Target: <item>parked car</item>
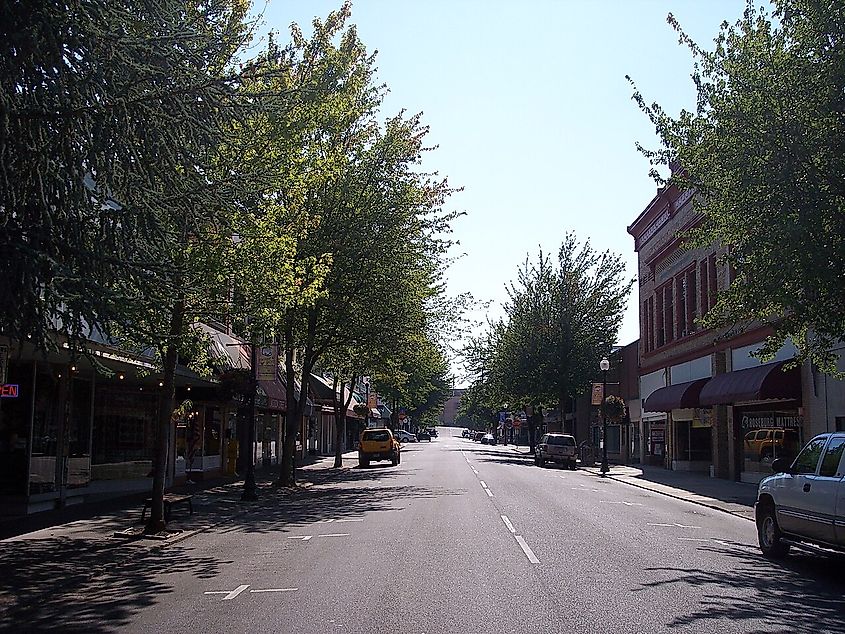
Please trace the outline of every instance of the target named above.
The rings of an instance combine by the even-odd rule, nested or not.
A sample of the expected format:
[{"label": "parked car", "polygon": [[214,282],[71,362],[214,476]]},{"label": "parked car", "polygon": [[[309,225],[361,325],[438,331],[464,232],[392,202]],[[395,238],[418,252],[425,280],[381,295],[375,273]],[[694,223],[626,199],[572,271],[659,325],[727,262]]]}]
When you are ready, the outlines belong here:
[{"label": "parked car", "polygon": [[535,450],[535,463],[537,466],[544,467],[547,461],[557,462],[565,465],[572,470],[576,469],[577,449],[576,441],[574,437],[568,434],[552,433],[543,435]]},{"label": "parked car", "polygon": [[845,432],[820,434],[811,440],[791,463],[781,457],[772,462],[773,475],[763,479],[759,484],[755,512],[759,546],[764,556],[774,559],[784,557],[793,545],[824,552],[836,552],[845,554]]},{"label": "parked car", "polygon": [[400,443],[393,436],[390,430],[385,428],[375,428],[373,429],[367,429],[362,432],[358,451],[359,465],[363,467],[368,467],[371,461],[390,460],[394,466],[400,463],[401,459]]},{"label": "parked car", "polygon": [[481,442],[482,444],[495,445],[497,444],[496,438],[491,434],[486,434],[482,437]]},{"label": "parked car", "polygon": [[405,430],[395,430],[394,435],[400,443],[414,442],[418,442],[417,437],[413,434]]},{"label": "parked car", "polygon": [[467,438],[471,436],[472,432],[468,429],[463,429],[462,432],[462,437]]},{"label": "parked car", "polygon": [[422,430],[417,433],[417,437],[418,441],[421,441],[426,440],[430,442],[431,442],[431,437],[428,431],[429,430]]},{"label": "parked car", "polygon": [[428,429],[429,434],[433,437],[437,437],[438,435],[437,429],[433,427],[429,428]]},{"label": "parked car", "polygon": [[485,436],[485,432],[481,431],[476,431],[478,432],[475,432],[472,439],[475,441],[479,441]]}]

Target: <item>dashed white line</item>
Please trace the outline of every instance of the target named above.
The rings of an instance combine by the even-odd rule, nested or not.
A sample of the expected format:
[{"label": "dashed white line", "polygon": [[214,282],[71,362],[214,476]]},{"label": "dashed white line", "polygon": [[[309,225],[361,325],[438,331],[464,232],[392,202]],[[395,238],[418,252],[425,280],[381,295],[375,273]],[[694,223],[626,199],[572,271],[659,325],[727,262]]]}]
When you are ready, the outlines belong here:
[{"label": "dashed white line", "polygon": [[323,534],[317,535],[320,537],[335,537],[348,536],[351,534],[345,533],[338,533],[334,534]]},{"label": "dashed white line", "polygon": [[485,481],[481,480],[480,483],[483,488],[487,488]]},{"label": "dashed white line", "polygon": [[525,541],[520,535],[516,535],[515,538],[517,542],[520,546],[527,557],[530,563],[535,564],[540,564],[539,560]]},{"label": "dashed white line", "polygon": [[303,541],[307,541],[313,538],[310,534],[305,536],[289,536],[286,538],[291,539],[298,539]]},{"label": "dashed white line", "polygon": [[477,470],[474,468],[472,468],[472,471],[475,472],[473,473],[477,475],[479,474],[478,470]]},{"label": "dashed white line", "polygon": [[488,489],[484,489],[488,496],[492,498],[493,497],[493,493]]},{"label": "dashed white line", "polygon": [[504,515],[500,516],[506,526],[510,532],[515,534],[516,531],[508,517]]},{"label": "dashed white line", "polygon": [[362,518],[349,518],[345,519],[337,519],[336,522],[362,522],[365,520]]}]

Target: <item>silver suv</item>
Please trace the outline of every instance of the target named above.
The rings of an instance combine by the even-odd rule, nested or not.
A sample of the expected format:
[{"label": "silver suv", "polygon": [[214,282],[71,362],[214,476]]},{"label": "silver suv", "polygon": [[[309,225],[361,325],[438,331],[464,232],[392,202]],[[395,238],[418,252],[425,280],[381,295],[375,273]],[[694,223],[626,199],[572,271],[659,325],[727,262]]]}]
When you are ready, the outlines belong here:
[{"label": "silver suv", "polygon": [[541,467],[545,466],[546,461],[558,462],[565,465],[574,470],[576,467],[576,460],[577,448],[575,438],[570,435],[558,433],[550,433],[544,435],[535,449],[535,464]]},{"label": "silver suv", "polygon": [[785,556],[792,545],[812,548],[816,550],[845,552],[845,432],[816,435],[790,464],[783,459],[774,460],[771,467],[775,473],[760,482],[755,510],[759,546],[765,557],[778,558]]}]

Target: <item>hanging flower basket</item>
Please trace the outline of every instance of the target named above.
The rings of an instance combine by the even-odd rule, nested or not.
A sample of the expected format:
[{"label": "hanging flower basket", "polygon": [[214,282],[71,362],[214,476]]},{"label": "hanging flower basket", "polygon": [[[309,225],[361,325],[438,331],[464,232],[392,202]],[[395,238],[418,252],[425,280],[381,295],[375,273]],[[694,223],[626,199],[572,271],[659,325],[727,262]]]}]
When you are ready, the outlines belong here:
[{"label": "hanging flower basket", "polygon": [[362,403],[358,403],[352,407],[353,411],[359,416],[363,418],[367,416],[368,412],[368,408],[366,404]]},{"label": "hanging flower basket", "polygon": [[626,407],[623,399],[614,395],[606,397],[604,406],[605,410],[605,414],[610,421],[617,422],[621,421],[626,416]]}]

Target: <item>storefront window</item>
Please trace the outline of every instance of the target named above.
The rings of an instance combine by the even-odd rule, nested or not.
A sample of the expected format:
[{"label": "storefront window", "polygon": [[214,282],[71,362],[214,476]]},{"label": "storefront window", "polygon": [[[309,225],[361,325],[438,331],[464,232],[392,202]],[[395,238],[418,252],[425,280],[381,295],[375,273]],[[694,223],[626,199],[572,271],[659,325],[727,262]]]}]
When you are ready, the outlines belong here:
[{"label": "storefront window", "polygon": [[85,486],[90,482],[91,472],[90,434],[91,428],[92,400],[92,385],[91,381],[74,377],[71,383],[71,397],[69,415],[67,421],[67,455],[68,459],[67,472],[67,487],[72,488]]},{"label": "storefront window", "polygon": [[56,470],[61,402],[67,397],[59,394],[66,389],[61,380],[61,368],[40,363],[36,379],[32,443],[32,452],[30,460],[30,494],[50,492],[56,490]]},{"label": "storefront window", "polygon": [[220,447],[222,428],[222,414],[219,408],[213,407],[208,407],[205,409],[204,446],[204,455],[209,456],[216,456],[220,455]]},{"label": "storefront window", "polygon": [[739,418],[740,423],[739,428],[743,450],[743,471],[770,475],[772,461],[777,458],[784,458],[788,463],[794,459],[803,445],[802,438],[802,420],[795,410],[772,411],[768,410],[756,410],[736,408],[734,416]]},{"label": "storefront window", "polygon": [[150,471],[155,443],[155,425],[157,409],[157,395],[129,389],[123,390],[105,386],[97,388],[95,398],[92,455],[92,479],[105,479],[144,477]]},{"label": "storefront window", "polygon": [[607,428],[607,452],[618,453],[620,452],[620,427],[617,425],[609,425]]},{"label": "storefront window", "polygon": [[6,382],[19,386],[18,397],[0,399],[0,493],[8,495],[22,495],[26,493],[28,447],[33,371],[33,363],[20,363],[12,361],[8,364]]}]

